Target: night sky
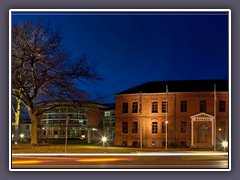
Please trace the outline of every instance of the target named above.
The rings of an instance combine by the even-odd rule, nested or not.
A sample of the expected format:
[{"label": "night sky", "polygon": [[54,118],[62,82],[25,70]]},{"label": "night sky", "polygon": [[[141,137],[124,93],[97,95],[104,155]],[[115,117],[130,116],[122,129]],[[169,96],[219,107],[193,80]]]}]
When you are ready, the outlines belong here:
[{"label": "night sky", "polygon": [[110,103],[114,101],[114,94],[140,84],[151,81],[210,79],[228,79],[228,14],[223,12],[219,13],[162,13],[76,13],[72,12],[66,13],[32,13],[14,12],[12,18],[13,25],[19,22],[31,21],[35,22],[42,21],[49,23],[54,27],[60,27],[60,32],[63,37],[63,45],[66,50],[71,53],[73,58],[83,54],[89,56],[89,61],[94,63],[99,74],[103,76],[103,81],[97,82],[90,82],[86,84],[79,83],[79,88],[89,92],[94,100],[98,96],[106,97],[102,102]]}]

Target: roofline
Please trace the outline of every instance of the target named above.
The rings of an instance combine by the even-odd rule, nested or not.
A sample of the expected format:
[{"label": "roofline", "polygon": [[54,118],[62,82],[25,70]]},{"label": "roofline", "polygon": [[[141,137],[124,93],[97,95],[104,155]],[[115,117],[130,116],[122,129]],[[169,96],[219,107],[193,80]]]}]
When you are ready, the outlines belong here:
[{"label": "roofline", "polygon": [[[114,95],[114,96],[122,94],[133,94],[131,93],[122,93],[129,90],[135,88],[142,86],[146,84],[155,83],[162,83],[167,85],[168,83],[179,82],[192,82],[190,81],[195,82],[201,81],[208,82],[214,81],[216,82],[223,81],[227,82],[230,80],[228,79],[199,79],[195,80],[176,80],[160,81],[148,81],[138,85],[134,86],[122,91],[115,94]],[[177,91],[180,92],[188,92],[186,91]],[[212,92],[210,91],[202,91],[205,92]],[[220,91],[215,91],[218,92],[222,92]],[[229,92],[227,91],[222,91],[225,92]],[[228,85],[229,87],[229,82]]]},{"label": "roofline", "polygon": [[48,101],[44,101],[36,103],[35,105],[39,105],[51,103],[74,103],[89,104],[93,104],[100,105],[104,106],[104,104],[102,104],[92,101],[88,101],[74,100],[52,100]]},{"label": "roofline", "polygon": [[[187,93],[214,93],[214,91],[200,91],[198,92],[168,92],[168,95],[171,94]],[[138,93],[128,93],[116,94],[113,96],[117,96],[132,95],[138,95],[140,94],[140,92]],[[166,92],[162,93],[141,93],[142,95],[154,95],[152,94],[157,95],[167,94]],[[228,91],[216,91],[216,93],[228,93]]]}]

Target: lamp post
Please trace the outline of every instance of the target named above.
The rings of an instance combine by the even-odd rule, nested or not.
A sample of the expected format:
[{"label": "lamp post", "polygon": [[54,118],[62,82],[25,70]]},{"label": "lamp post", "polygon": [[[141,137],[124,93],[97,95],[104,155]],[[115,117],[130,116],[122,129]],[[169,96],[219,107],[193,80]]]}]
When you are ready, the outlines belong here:
[{"label": "lamp post", "polygon": [[167,150],[168,146],[168,86],[166,83],[166,115],[165,128],[166,128],[165,131],[165,150]]},{"label": "lamp post", "polygon": [[21,132],[20,136],[21,142],[24,138],[26,136],[22,133]]},{"label": "lamp post", "polygon": [[103,136],[101,139],[101,140],[103,144],[103,149],[105,146],[106,141],[107,143],[107,137]]},{"label": "lamp post", "polygon": [[166,119],[165,124],[165,129],[166,127],[165,132],[166,132],[165,135],[165,150],[167,150],[168,136],[168,122]]},{"label": "lamp post", "polygon": [[70,115],[67,114],[66,119],[66,126],[65,130],[66,128],[65,133],[65,154],[67,151],[67,146],[68,132],[68,126],[70,118]]}]

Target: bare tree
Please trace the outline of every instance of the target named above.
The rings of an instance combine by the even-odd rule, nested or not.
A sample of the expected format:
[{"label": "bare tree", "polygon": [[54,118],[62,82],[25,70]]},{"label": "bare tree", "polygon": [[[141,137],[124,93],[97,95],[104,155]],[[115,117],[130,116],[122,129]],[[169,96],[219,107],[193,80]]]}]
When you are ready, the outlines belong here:
[{"label": "bare tree", "polygon": [[11,49],[12,57],[12,95],[21,101],[21,103],[25,105],[28,111],[31,121],[32,129],[31,140],[31,144],[37,144],[37,122],[40,116],[44,111],[35,104],[41,101],[57,99],[78,99],[86,98],[87,94],[76,86],[76,80],[99,80],[101,79],[95,70],[94,66],[90,65],[86,57],[81,57],[75,61],[71,61],[61,45],[61,37],[58,31],[54,31],[50,26],[46,26],[42,23],[38,23],[34,24],[29,22],[13,25],[12,32],[12,45]]},{"label": "bare tree", "polygon": [[14,142],[18,142],[18,138],[19,134],[18,131],[20,118],[21,106],[21,99],[17,98],[13,99],[15,100],[15,104],[12,99],[12,109],[14,120],[15,121],[11,124],[14,126],[14,138],[12,138],[16,141]]}]

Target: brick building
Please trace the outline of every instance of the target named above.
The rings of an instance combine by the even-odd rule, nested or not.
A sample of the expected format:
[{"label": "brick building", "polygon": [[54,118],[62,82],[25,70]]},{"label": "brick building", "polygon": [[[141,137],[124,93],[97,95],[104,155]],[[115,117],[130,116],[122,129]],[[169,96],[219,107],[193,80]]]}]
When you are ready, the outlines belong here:
[{"label": "brick building", "polygon": [[[228,139],[228,124],[229,118],[228,114],[229,108],[228,84],[228,80],[198,80],[194,81],[177,81],[155,82],[150,82],[125,90],[115,95],[116,103],[116,115],[115,144],[119,146],[152,147],[166,147],[166,141],[168,146],[174,146],[201,147],[218,147],[222,140]],[[216,115],[216,124],[215,121],[215,113]]]},{"label": "brick building", "polygon": [[37,105],[43,109],[50,109],[43,113],[40,119],[38,126],[38,135],[39,139],[65,139],[66,135],[66,120],[68,120],[67,127],[68,138],[79,139],[85,140],[89,143],[99,140],[102,133],[103,121],[103,113],[106,106],[93,102],[69,101],[52,101],[46,102]]}]

